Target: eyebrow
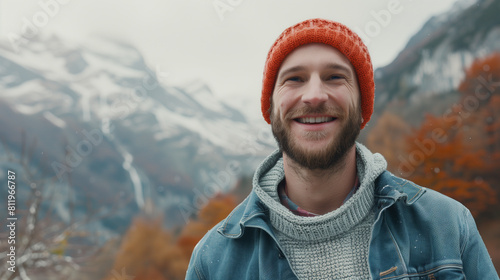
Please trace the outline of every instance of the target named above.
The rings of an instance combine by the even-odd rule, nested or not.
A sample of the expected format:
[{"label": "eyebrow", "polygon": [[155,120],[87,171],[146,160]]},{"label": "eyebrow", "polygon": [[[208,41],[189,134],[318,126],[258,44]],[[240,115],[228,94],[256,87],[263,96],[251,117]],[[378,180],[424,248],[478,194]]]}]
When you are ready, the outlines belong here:
[{"label": "eyebrow", "polygon": [[326,68],[334,70],[339,70],[347,73],[352,75],[353,73],[351,69],[351,68],[348,67],[337,63],[330,63],[326,65]]},{"label": "eyebrow", "polygon": [[[351,69],[343,65],[336,63],[329,63],[324,66],[324,68],[335,70],[339,70],[343,72],[350,74],[348,75],[353,75],[353,73]],[[299,65],[300,66],[295,66],[282,71],[282,72],[278,74],[278,79],[291,73],[305,70],[307,68],[306,67]]]},{"label": "eyebrow", "polygon": [[279,79],[284,76],[289,75],[287,74],[300,71],[305,70],[305,67],[303,66],[295,66],[290,68],[289,68],[281,72],[278,72],[278,79]]}]

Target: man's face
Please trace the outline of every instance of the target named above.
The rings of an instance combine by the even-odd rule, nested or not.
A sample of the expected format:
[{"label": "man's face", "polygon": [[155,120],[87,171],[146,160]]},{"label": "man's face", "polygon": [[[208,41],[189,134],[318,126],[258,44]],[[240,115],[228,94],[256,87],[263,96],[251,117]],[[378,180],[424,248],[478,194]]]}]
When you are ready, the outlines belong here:
[{"label": "man's face", "polygon": [[280,68],[273,93],[271,117],[272,130],[280,148],[285,154],[301,166],[311,169],[327,169],[342,163],[346,153],[354,144],[359,133],[362,120],[359,102],[360,92],[354,68],[346,57],[336,49],[328,45],[316,43],[300,46],[289,54],[283,62]]}]

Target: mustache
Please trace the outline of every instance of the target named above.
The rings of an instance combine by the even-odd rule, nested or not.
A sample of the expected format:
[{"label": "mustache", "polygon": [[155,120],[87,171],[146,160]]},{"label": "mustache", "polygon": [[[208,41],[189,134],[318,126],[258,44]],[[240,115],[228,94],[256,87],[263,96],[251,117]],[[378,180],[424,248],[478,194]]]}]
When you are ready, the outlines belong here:
[{"label": "mustache", "polygon": [[343,119],[346,114],[344,110],[336,106],[329,106],[322,104],[314,107],[307,105],[290,111],[284,116],[286,120],[287,119],[292,120],[305,115],[330,115],[339,119]]}]

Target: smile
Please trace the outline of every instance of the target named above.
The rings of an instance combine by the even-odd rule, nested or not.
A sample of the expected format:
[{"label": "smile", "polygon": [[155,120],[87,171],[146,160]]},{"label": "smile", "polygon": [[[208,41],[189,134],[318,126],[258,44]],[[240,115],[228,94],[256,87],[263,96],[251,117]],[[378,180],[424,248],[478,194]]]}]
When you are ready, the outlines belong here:
[{"label": "smile", "polygon": [[332,117],[328,117],[324,116],[325,117],[312,117],[296,118],[295,120],[300,123],[305,124],[317,124],[329,122],[333,121],[337,118]]}]

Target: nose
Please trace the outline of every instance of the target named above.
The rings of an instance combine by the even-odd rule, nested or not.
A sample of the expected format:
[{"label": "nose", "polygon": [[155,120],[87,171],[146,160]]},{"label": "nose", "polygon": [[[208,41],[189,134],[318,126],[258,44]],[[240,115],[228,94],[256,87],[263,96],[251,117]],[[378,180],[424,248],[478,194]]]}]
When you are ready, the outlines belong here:
[{"label": "nose", "polygon": [[315,107],[321,104],[326,102],[328,98],[328,96],[324,90],[321,79],[317,76],[312,76],[308,82],[308,84],[304,89],[304,93],[302,96],[301,101],[313,107]]}]

